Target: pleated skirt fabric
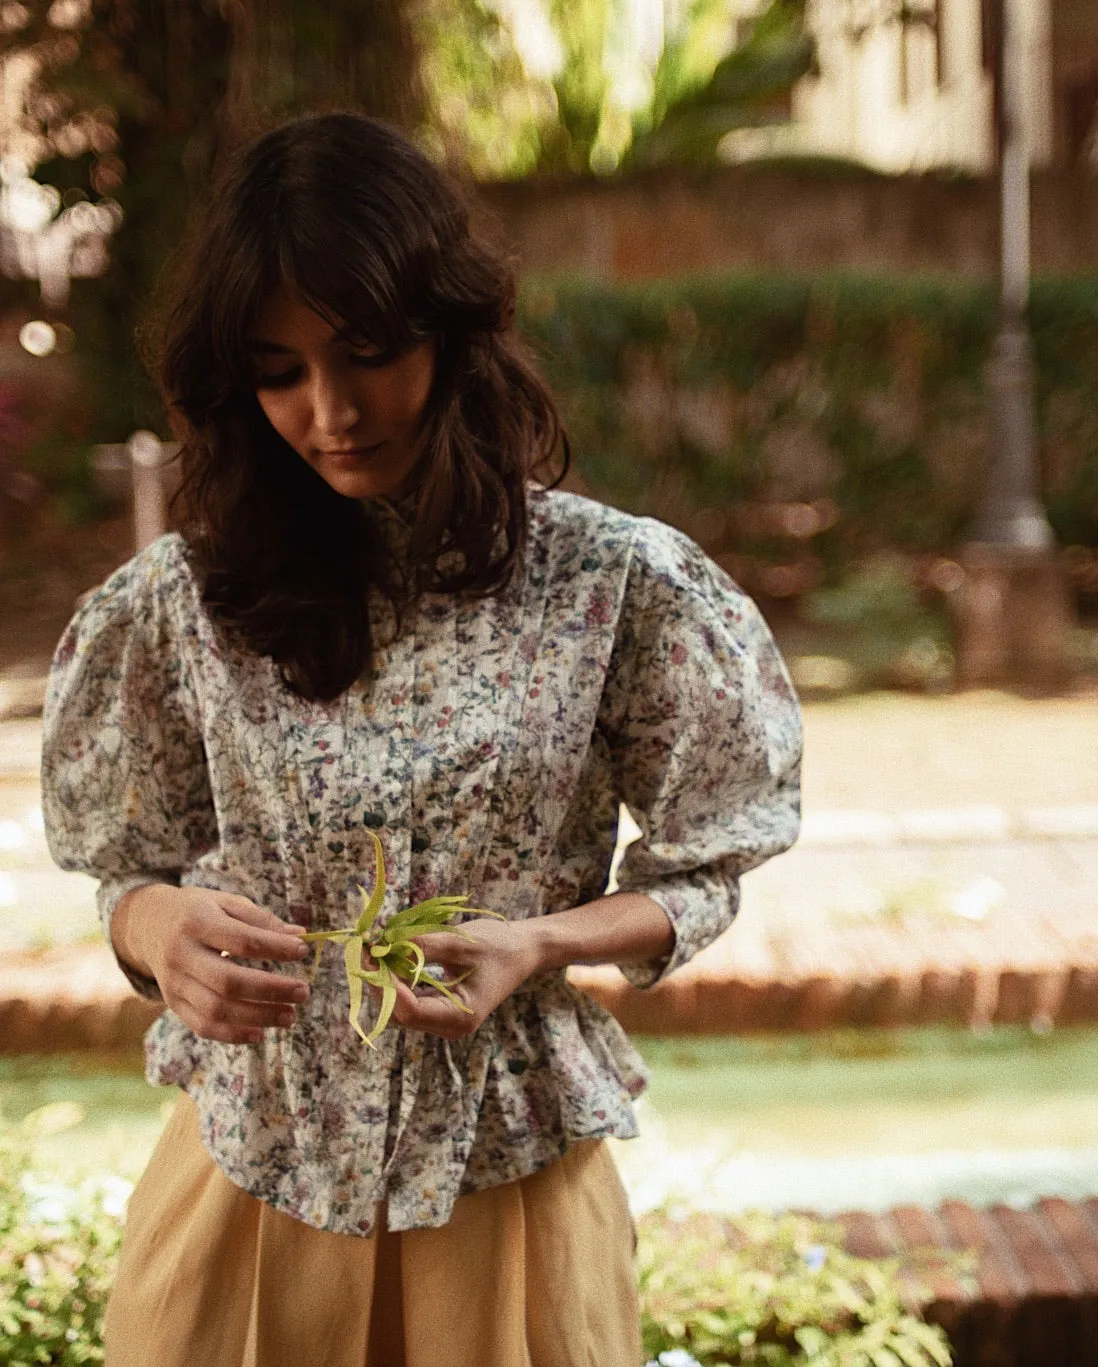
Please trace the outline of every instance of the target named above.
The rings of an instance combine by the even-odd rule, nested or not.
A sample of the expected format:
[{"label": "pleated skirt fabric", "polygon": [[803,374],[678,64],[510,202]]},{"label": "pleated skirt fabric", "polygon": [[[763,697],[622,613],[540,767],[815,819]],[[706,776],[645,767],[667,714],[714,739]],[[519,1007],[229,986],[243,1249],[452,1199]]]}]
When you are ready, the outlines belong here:
[{"label": "pleated skirt fabric", "polygon": [[248,1195],[224,1176],[202,1147],[195,1104],[183,1094],[130,1200],[118,1274],[105,1321],[106,1367],[638,1367],[641,1359],[632,1220],[617,1170],[605,1142],[586,1140],[541,1173],[459,1199],[450,1222],[442,1228],[391,1233],[380,1227],[370,1239],[318,1231]]}]

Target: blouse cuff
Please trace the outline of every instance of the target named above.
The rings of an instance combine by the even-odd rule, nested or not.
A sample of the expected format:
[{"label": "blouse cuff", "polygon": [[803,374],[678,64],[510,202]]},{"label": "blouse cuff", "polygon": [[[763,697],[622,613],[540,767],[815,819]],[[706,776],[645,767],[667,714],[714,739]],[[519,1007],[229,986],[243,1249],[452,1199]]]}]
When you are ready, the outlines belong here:
[{"label": "blouse cuff", "polygon": [[144,873],[101,882],[97,892],[97,903],[101,924],[108,944],[111,948],[119,968],[137,994],[147,999],[162,1003],[164,999],[155,979],[139,972],[119,956],[112,939],[111,929],[114,913],[120,900],[128,893],[141,887],[162,883],[176,883],[175,879],[168,876]]},{"label": "blouse cuff", "polygon": [[707,887],[651,888],[622,886],[620,890],[642,893],[661,906],[671,923],[675,938],[671,955],[648,960],[621,963],[617,966],[630,984],[641,989],[654,987],[687,962],[732,924],[739,904],[739,889],[737,883],[733,889]]}]

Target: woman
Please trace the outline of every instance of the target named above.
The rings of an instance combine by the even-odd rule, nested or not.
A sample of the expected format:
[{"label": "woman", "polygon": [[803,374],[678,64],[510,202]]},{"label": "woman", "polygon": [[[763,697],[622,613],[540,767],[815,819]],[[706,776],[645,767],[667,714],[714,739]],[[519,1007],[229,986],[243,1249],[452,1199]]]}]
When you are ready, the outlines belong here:
[{"label": "woman", "polygon": [[[569,963],[616,962],[641,987],[660,981],[731,923],[741,874],[796,836],[799,715],[786,672],[752,603],[680,532],[536,483],[564,444],[552,403],[512,335],[512,276],[470,231],[461,197],[402,136],[364,117],[331,114],[282,127],[245,150],[213,194],[185,265],[161,346],[162,387],[183,439],[183,526],[126,563],[77,614],[56,654],[46,715],[43,772],[47,830],[57,862],[98,876],[103,925],[134,988],[168,1006],[147,1037],[147,1076],[184,1092],[134,1197],[106,1328],[108,1364],[217,1365],[633,1367],[640,1360],[630,1218],[604,1139],[631,1136],[644,1070],[613,1018],[565,982]],[[504,916],[422,938],[427,959],[461,975],[464,1012],[438,994],[401,985],[393,1025],[367,1050],[349,1024],[342,955],[327,952],[310,991],[301,934],[349,925],[373,876],[373,832],[383,844],[390,882],[381,921],[415,900],[455,892]],[[604,895],[622,801],[644,832],[621,861],[617,893]]]}]

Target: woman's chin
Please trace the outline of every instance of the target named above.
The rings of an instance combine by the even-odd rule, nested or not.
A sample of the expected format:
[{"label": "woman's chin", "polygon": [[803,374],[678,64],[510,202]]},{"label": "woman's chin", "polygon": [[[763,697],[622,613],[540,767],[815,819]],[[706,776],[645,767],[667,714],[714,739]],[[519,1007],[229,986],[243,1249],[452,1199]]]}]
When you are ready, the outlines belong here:
[{"label": "woman's chin", "polygon": [[334,491],[345,497],[358,500],[386,497],[397,497],[406,484],[407,476],[404,471],[393,472],[366,468],[356,469],[340,469],[320,468],[316,471]]}]

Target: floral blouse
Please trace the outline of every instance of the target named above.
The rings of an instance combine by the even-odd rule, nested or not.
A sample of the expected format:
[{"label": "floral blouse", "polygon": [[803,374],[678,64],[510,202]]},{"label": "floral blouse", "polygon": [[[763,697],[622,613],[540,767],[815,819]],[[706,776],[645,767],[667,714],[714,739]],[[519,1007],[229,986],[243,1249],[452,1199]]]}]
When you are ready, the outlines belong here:
[{"label": "floral blouse", "polygon": [[[457,891],[516,920],[591,902],[605,892],[622,801],[643,831],[621,860],[617,886],[655,898],[675,927],[669,960],[624,966],[630,981],[647,987],[687,961],[733,921],[740,874],[793,843],[798,828],[800,723],[793,687],[757,608],[683,533],[575,495],[531,488],[526,566],[510,588],[479,602],[429,593],[404,615],[400,630],[379,594],[369,602],[377,647],[371,670],[333,702],[306,702],[285,687],[272,660],[242,651],[207,615],[180,536],[165,535],[121,567],[80,609],[57,648],[46,703],[42,778],[47,837],[58,864],[96,876],[105,932],[121,894],[155,880],[239,893],[287,920],[316,930],[345,926],[362,910],[357,885],[373,885],[372,830],[382,839],[390,885],[379,923],[413,901]],[[390,1026],[371,1051],[349,1027],[342,955],[329,952],[294,1028],[267,1031],[262,1045],[231,1045],[200,1039],[169,1009],[151,1027],[145,1045],[149,1081],[183,1087],[198,1103],[205,1147],[230,1180],[278,1209],[319,1229],[368,1236],[384,1199],[392,1230],[444,1225],[458,1196],[537,1172],[579,1140],[636,1135],[632,1101],[645,1086],[643,1065],[613,1018],[554,970],[529,979],[469,1038],[455,1042]],[[398,550],[408,512],[383,500],[371,505],[378,529]],[[157,997],[156,984],[121,965],[138,992]],[[266,964],[273,971],[302,974],[300,966]]]}]

